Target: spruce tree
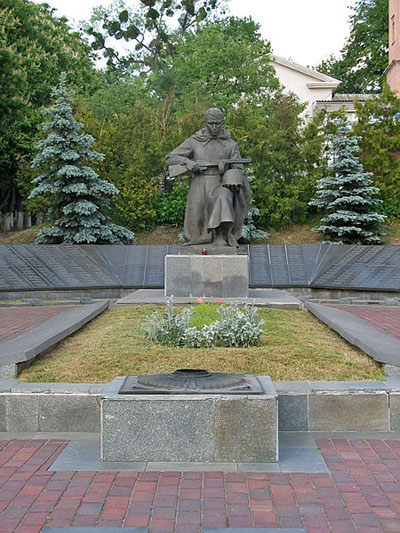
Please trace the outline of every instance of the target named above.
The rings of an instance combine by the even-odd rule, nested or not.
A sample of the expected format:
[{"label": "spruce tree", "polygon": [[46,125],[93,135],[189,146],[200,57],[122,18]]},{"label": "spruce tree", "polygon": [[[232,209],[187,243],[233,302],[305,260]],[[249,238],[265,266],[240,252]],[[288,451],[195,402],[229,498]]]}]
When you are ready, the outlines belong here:
[{"label": "spruce tree", "polygon": [[40,151],[31,164],[33,168],[37,167],[45,172],[33,180],[35,186],[30,195],[30,199],[40,196],[49,198],[51,205],[48,214],[54,222],[53,227],[41,229],[36,239],[36,244],[118,244],[122,242],[134,242],[134,235],[131,231],[110,222],[106,213],[110,208],[109,199],[119,193],[118,189],[108,181],[101,179],[95,171],[86,164],[92,161],[103,161],[104,155],[92,150],[94,139],[91,135],[78,132],[84,126],[76,121],[73,115],[71,104],[73,99],[66,86],[66,74],[62,73],[58,87],[52,90],[52,96],[55,100],[54,106],[43,111],[50,119],[41,126],[47,134],[47,138],[38,142],[37,147]]},{"label": "spruce tree", "polygon": [[[248,213],[246,217],[245,221],[243,225],[241,239],[248,242],[252,242],[258,240],[265,239],[269,237],[269,233],[263,230],[256,227],[254,218],[259,217],[260,213],[259,209],[254,205],[254,200],[253,196],[252,196]],[[247,170],[247,176],[250,187],[255,179],[254,172],[251,168]]]},{"label": "spruce tree", "polygon": [[326,136],[328,146],[327,150],[329,159],[328,167],[329,175],[317,181],[317,199],[313,200],[310,205],[326,210],[327,215],[321,220],[322,224],[312,230],[325,234],[329,242],[335,242],[341,244],[380,244],[384,233],[381,226],[386,217],[376,212],[381,200],[376,198],[379,188],[372,186],[371,173],[365,172],[356,154],[359,152],[358,137],[350,135],[346,122],[342,119],[337,120],[337,132]]}]

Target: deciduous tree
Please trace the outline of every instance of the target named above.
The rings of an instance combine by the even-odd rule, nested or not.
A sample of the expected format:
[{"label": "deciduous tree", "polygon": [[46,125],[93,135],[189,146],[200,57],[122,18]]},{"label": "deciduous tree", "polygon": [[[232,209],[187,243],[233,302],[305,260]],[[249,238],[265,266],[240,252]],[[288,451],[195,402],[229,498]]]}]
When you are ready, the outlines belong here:
[{"label": "deciduous tree", "polygon": [[355,93],[377,92],[381,89],[384,78],[383,74],[388,62],[388,0],[359,0],[353,9],[353,13],[350,18],[351,27],[349,36],[339,58],[333,56],[319,65],[316,69],[338,79],[342,82],[339,88],[340,92]]},{"label": "deciduous tree", "polygon": [[[188,32],[194,29],[204,21],[211,18],[222,10],[224,5],[224,0],[140,0],[139,9],[134,10],[127,6],[125,0],[119,0],[109,8],[98,7],[94,9],[90,24],[85,25],[86,32],[93,37],[93,50],[101,50],[106,59],[109,69],[120,75],[125,76],[138,71],[158,71],[168,64],[168,59],[174,55],[176,43]],[[121,52],[115,45],[115,41],[129,43],[127,53]]]},{"label": "deciduous tree", "polygon": [[400,218],[400,100],[390,89],[386,83],[381,94],[377,95],[366,101],[364,105],[356,105],[358,119],[353,128],[356,135],[360,135],[360,158],[364,166],[373,176],[374,183],[380,190],[380,197],[383,201],[382,209],[386,215]]},{"label": "deciduous tree", "polygon": [[26,0],[2,0],[0,4],[0,90],[1,94],[0,111],[0,213],[4,214],[13,210],[23,201],[29,191],[31,177],[29,170],[35,139],[40,122],[40,107],[48,105],[51,87],[62,71],[66,71],[74,85],[88,91],[96,84],[97,77],[89,56],[90,48],[77,33],[72,32],[64,19],[56,19],[47,5],[38,5]]}]

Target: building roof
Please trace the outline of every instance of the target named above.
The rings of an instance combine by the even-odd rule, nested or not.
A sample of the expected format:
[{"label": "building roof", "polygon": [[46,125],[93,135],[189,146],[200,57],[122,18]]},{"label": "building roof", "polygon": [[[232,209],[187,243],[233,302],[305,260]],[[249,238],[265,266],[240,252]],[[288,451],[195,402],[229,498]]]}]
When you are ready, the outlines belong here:
[{"label": "building roof", "polygon": [[334,78],[316,71],[304,66],[298,64],[292,61],[277,55],[272,55],[271,60],[281,65],[312,77],[321,82],[326,86],[326,84],[331,84],[336,87],[340,84],[340,80]]},{"label": "building roof", "polygon": [[333,97],[333,101],[345,102],[362,101],[369,99],[376,95],[372,94],[360,93],[361,94],[353,93],[335,93]]}]

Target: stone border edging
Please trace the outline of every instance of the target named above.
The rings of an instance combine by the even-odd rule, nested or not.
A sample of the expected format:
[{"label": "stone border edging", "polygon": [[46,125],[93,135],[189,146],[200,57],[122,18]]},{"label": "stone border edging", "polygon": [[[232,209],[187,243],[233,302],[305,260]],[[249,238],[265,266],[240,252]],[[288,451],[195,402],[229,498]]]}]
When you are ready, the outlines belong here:
[{"label": "stone border edging", "polygon": [[362,319],[352,314],[340,309],[331,308],[320,304],[305,301],[304,306],[321,321],[335,331],[346,340],[359,348],[374,359],[379,362],[391,365],[395,367],[400,367],[400,342],[392,336],[382,333]]},{"label": "stone border edging", "polygon": [[29,361],[45,350],[53,346],[66,337],[70,335],[108,308],[110,304],[109,299],[91,304],[80,306],[63,312],[56,316],[49,319],[30,331],[4,342],[0,344],[0,378],[16,377],[17,364]]},{"label": "stone border edging", "polygon": [[[400,431],[400,378],[389,378],[384,382],[277,382],[273,383],[278,396],[279,431]],[[28,383],[23,383],[16,379],[0,379],[0,432],[28,433],[33,432],[100,432],[100,404],[104,396],[117,393],[125,377],[117,377],[109,384]]]}]

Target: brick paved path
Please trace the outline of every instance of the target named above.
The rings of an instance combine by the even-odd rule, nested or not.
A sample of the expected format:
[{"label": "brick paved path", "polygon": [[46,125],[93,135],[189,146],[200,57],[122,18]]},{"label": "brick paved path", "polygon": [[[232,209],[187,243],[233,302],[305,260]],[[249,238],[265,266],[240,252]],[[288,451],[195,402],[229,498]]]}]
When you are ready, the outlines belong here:
[{"label": "brick paved path", "polygon": [[357,316],[364,320],[384,333],[400,339],[400,307],[386,307],[362,305],[337,305],[333,306],[328,306],[344,310]]},{"label": "brick paved path", "polygon": [[297,474],[197,472],[101,472],[47,471],[49,466],[67,444],[61,440],[0,441],[0,532],[5,533],[38,533],[44,525],[60,526],[149,527],[152,532],[198,533],[201,527],[256,527],[307,528],[308,533],[341,532],[356,532],[371,533],[400,531],[400,441],[327,439],[317,441],[330,469],[330,474]]},{"label": "brick paved path", "polygon": [[63,306],[17,307],[8,307],[0,308],[0,343],[9,340],[27,332],[35,328],[45,321],[73,307],[74,306]]}]

